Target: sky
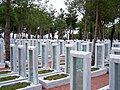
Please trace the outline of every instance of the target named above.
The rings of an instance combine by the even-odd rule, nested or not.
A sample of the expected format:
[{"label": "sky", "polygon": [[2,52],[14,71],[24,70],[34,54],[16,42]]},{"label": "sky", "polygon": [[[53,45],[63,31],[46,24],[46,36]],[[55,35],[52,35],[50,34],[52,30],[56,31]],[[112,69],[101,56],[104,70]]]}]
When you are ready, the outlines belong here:
[{"label": "sky", "polygon": [[59,13],[60,8],[63,8],[65,10],[66,7],[64,3],[64,0],[49,0],[49,4],[51,4],[55,7],[53,8],[57,8],[56,9]]}]

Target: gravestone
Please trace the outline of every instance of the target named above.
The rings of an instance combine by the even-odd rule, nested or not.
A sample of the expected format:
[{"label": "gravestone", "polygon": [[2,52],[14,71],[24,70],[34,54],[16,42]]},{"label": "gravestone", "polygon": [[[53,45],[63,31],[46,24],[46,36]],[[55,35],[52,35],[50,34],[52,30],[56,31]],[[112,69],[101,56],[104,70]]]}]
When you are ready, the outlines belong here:
[{"label": "gravestone", "polygon": [[120,55],[110,54],[110,64],[109,77],[109,90],[120,90]]},{"label": "gravestone", "polygon": [[112,47],[120,47],[120,42],[119,42],[115,41],[117,42],[113,42]]},{"label": "gravestone", "polygon": [[24,46],[25,44],[25,57],[26,61],[28,61],[27,57],[28,58],[27,54],[28,55],[27,51],[28,53],[28,48],[29,44],[28,40],[25,40]]},{"label": "gravestone", "polygon": [[60,71],[60,59],[59,46],[57,43],[53,43],[52,46],[52,69],[59,71]]},{"label": "gravestone", "polygon": [[81,51],[85,51],[88,52],[89,50],[89,46],[88,42],[85,42],[81,43]]},{"label": "gravestone", "polygon": [[64,55],[64,40],[59,40],[60,51],[60,55]]},{"label": "gravestone", "polygon": [[105,55],[104,52],[105,54],[104,49],[104,44],[102,43],[96,43],[95,48],[95,67],[102,68],[104,67],[105,56],[103,55]]},{"label": "gravestone", "polygon": [[81,41],[79,39],[77,42],[76,40],[75,49],[75,50],[80,51],[81,49]]},{"label": "gravestone", "polygon": [[15,44],[10,44],[10,57],[11,69],[12,72],[17,72],[17,48]]},{"label": "gravestone", "polygon": [[89,52],[92,52],[93,50],[93,42],[88,42],[89,46]]},{"label": "gravestone", "polygon": [[74,46],[73,44],[65,44],[65,71],[66,73],[70,73],[70,60],[71,62],[70,54],[70,50],[73,50]]},{"label": "gravestone", "polygon": [[110,47],[110,43],[108,42],[104,42],[105,47],[104,51],[105,49],[105,59],[109,59]]},{"label": "gravestone", "polygon": [[4,57],[2,56],[4,56],[3,43],[4,42],[0,42],[0,68],[4,68],[5,66],[4,61]]},{"label": "gravestone", "polygon": [[18,45],[18,72],[21,77],[26,77],[26,63],[25,50],[25,46],[23,45]]},{"label": "gravestone", "polygon": [[111,52],[111,54],[115,54],[120,55],[120,47],[112,47]]},{"label": "gravestone", "polygon": [[91,54],[90,52],[76,51],[71,50],[70,53],[71,58],[70,65],[70,78],[71,76],[70,81],[70,90],[91,90]]},{"label": "gravestone", "polygon": [[42,66],[48,68],[48,48],[47,43],[42,43]]},{"label": "gravestone", "polygon": [[37,41],[38,40],[34,39],[34,46],[37,46]]},{"label": "gravestone", "polygon": [[28,46],[28,61],[29,59],[28,66],[28,73],[29,71],[28,77],[29,81],[36,85],[36,84],[40,83],[38,81],[38,61],[37,56],[38,58],[37,54],[38,56],[37,52],[37,48],[34,46]]},{"label": "gravestone", "polygon": [[41,56],[41,50],[42,52],[41,48],[42,49],[41,45],[41,41],[39,39],[37,44],[38,50],[38,56]]},{"label": "gravestone", "polygon": [[0,68],[5,68],[4,57],[4,45],[3,47],[4,43],[3,41],[0,41]]}]

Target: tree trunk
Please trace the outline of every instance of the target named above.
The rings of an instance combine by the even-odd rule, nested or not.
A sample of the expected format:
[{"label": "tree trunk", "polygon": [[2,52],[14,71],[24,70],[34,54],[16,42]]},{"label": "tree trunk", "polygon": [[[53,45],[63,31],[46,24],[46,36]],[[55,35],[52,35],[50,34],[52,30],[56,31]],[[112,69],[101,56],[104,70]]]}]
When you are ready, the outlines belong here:
[{"label": "tree trunk", "polygon": [[111,34],[110,38],[111,42],[111,48],[112,46],[113,38],[115,31],[115,24],[113,24]]},{"label": "tree trunk", "polygon": [[96,36],[98,29],[98,20],[99,16],[98,9],[98,0],[96,0],[96,20],[95,31],[94,35],[93,48],[92,57],[92,61],[91,65],[93,66],[95,63],[95,46],[97,39],[97,34]]},{"label": "tree trunk", "polygon": [[120,33],[118,31],[118,40],[120,40]]},{"label": "tree trunk", "polygon": [[48,31],[48,39],[50,39],[50,28]]},{"label": "tree trunk", "polygon": [[[84,28],[83,40],[86,41],[87,38],[87,20],[88,18],[87,18],[87,13],[85,14],[85,27]],[[86,11],[87,12],[87,11]]]},{"label": "tree trunk", "polygon": [[6,55],[5,59],[6,61],[10,61],[10,0],[7,0],[6,5],[6,24],[5,37],[5,51]]},{"label": "tree trunk", "polygon": [[92,26],[92,22],[90,25],[90,42],[92,42],[92,36],[93,38],[92,33],[93,35]]},{"label": "tree trunk", "polygon": [[31,24],[29,24],[28,36],[28,39],[31,39]]},{"label": "tree trunk", "polygon": [[38,39],[38,28],[36,31],[36,39]]},{"label": "tree trunk", "polygon": [[79,39],[82,40],[82,28],[80,28],[79,33]]},{"label": "tree trunk", "polygon": [[70,30],[69,35],[69,39],[70,41],[72,36],[71,35],[71,29],[72,31],[71,26],[70,24]]},{"label": "tree trunk", "polygon": [[18,27],[18,37],[20,40],[20,24]]}]

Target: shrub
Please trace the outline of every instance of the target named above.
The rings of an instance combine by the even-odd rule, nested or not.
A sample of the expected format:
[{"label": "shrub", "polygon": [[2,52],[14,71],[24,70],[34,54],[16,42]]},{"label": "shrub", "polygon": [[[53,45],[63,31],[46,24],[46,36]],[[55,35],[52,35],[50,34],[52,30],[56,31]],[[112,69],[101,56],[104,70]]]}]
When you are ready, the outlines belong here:
[{"label": "shrub", "polygon": [[18,78],[20,77],[18,76],[10,76],[6,77],[0,78],[0,82],[11,80]]},{"label": "shrub", "polygon": [[0,88],[0,90],[15,90],[21,88],[23,88],[30,85],[30,83],[23,82],[21,83],[17,83],[9,85],[3,86]]},{"label": "shrub", "polygon": [[107,67],[109,67],[109,64],[104,65]]},{"label": "shrub", "polygon": [[38,71],[38,74],[43,74],[55,71],[53,70],[41,70],[43,71]]},{"label": "shrub", "polygon": [[0,74],[6,74],[12,72],[10,71],[1,71]]},{"label": "shrub", "polygon": [[99,68],[91,68],[91,71],[95,71],[100,69]]},{"label": "shrub", "polygon": [[44,80],[55,80],[67,77],[69,75],[65,74],[58,74],[50,76],[44,78]]},{"label": "shrub", "polygon": [[60,65],[65,65],[65,63],[60,63]]}]

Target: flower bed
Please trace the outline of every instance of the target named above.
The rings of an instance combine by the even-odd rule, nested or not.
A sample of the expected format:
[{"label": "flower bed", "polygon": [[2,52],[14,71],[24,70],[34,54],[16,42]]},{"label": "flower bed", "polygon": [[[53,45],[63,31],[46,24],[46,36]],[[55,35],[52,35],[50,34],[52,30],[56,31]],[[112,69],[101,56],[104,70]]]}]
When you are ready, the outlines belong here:
[{"label": "flower bed", "polygon": [[92,67],[95,69],[91,69],[91,77],[96,77],[107,73],[107,68],[98,68],[100,69]]},{"label": "flower bed", "polygon": [[99,68],[91,68],[91,71],[95,71],[100,69]]},{"label": "flower bed", "polygon": [[43,74],[55,71],[53,70],[41,70],[43,71],[38,71],[38,74]]},{"label": "flower bed", "polygon": [[104,65],[107,67],[109,67],[109,64]]},{"label": "flower bed", "polygon": [[44,78],[44,80],[55,80],[67,77],[69,75],[65,74],[58,74],[50,76]]},{"label": "flower bed", "polygon": [[15,90],[21,88],[23,88],[30,85],[30,83],[23,82],[19,83],[21,82],[9,85],[6,85],[1,87],[0,90]]},{"label": "flower bed", "polygon": [[[45,87],[47,89],[59,86],[69,84],[70,82],[70,76],[69,75],[62,72],[60,73],[61,72],[57,73],[56,73],[44,76],[39,77],[39,81],[42,85],[44,89]],[[46,79],[46,80],[45,81],[45,79]],[[51,81],[51,79],[52,79],[52,80]]]},{"label": "flower bed", "polygon": [[18,78],[20,77],[18,76],[7,76],[9,77],[4,77],[0,78],[0,82],[11,80]]},{"label": "flower bed", "polygon": [[60,63],[60,65],[65,65],[65,63]]},{"label": "flower bed", "polygon": [[12,72],[10,71],[0,71],[0,74],[6,74]]}]

